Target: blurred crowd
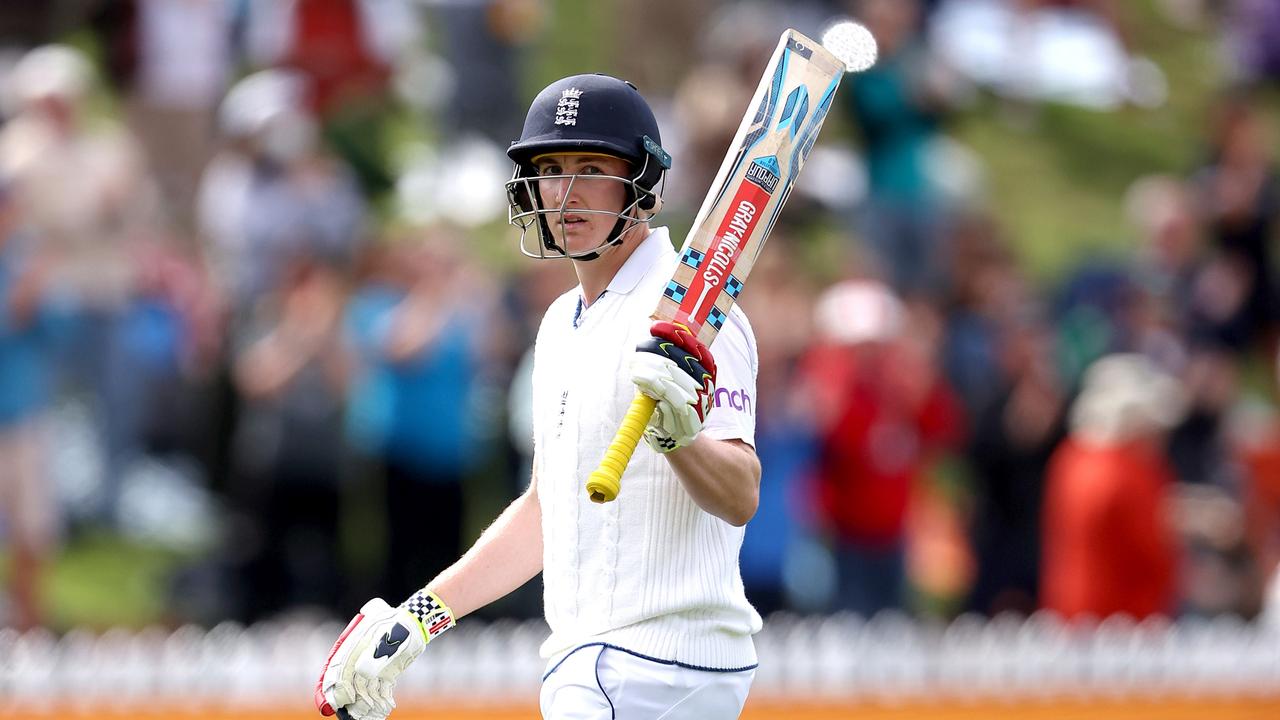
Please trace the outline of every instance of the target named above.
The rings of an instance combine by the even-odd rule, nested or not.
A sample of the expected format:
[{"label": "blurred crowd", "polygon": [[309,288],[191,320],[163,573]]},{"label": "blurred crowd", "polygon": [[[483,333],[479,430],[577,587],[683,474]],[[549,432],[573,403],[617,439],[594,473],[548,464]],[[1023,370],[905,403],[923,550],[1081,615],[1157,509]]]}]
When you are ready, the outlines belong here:
[{"label": "blurred crowd", "polygon": [[[366,596],[405,597],[459,555],[487,520],[527,484],[531,449],[527,351],[545,306],[574,283],[566,263],[521,261],[506,223],[504,146],[516,137],[530,93],[550,81],[529,58],[580,7],[572,1],[253,0],[72,0],[0,8],[0,532],[8,559],[0,622],[25,628],[45,622],[41,576],[79,533],[108,531],[181,549],[166,603],[173,621],[256,620],[307,607],[344,617]],[[1277,408],[1280,181],[1263,91],[1280,80],[1280,15],[1271,1],[1157,2],[1165,22],[1198,29],[1221,48],[1216,97],[1194,167],[1136,178],[1122,201],[1133,235],[1116,241],[1128,254],[1091,259],[1049,281],[1026,272],[982,188],[983,159],[947,135],[947,124],[984,95],[1012,105],[1071,103],[1100,112],[1160,112],[1171,80],[1135,47],[1120,3],[1103,0],[814,0],[782,3],[658,0],[609,6],[614,29],[661,26],[665,31],[605,57],[605,70],[634,80],[654,105],[677,163],[665,191],[671,224],[688,227],[782,27],[817,34],[836,15],[853,14],[878,40],[878,65],[846,80],[826,132],[742,298],[758,338],[757,443],[764,470],[759,515],[749,524],[741,564],[750,599],[763,611],[953,614],[1054,610],[1066,616],[1263,614],[1267,582],[1280,563],[1280,412]],[[491,613],[536,617],[538,588],[526,588]],[[559,61],[566,73],[588,71],[572,42]]]}]

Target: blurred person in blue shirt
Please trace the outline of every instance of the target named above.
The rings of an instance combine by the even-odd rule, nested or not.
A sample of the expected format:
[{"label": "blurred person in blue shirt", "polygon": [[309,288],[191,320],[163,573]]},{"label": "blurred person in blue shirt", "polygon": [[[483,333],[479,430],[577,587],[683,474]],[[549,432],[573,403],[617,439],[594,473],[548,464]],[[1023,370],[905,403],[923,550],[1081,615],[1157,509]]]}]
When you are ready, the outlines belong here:
[{"label": "blurred person in blue shirt", "polygon": [[61,315],[50,294],[51,263],[35,251],[34,238],[23,228],[8,188],[0,180],[0,525],[8,541],[11,557],[9,579],[12,607],[9,617],[0,616],[0,624],[24,629],[40,624],[39,580],[42,566],[52,551],[56,540],[57,506],[45,463],[46,438],[41,416],[50,404],[55,369],[54,356]]},{"label": "blurred person in blue shirt", "polygon": [[382,590],[394,596],[411,594],[425,577],[439,573],[461,554],[464,513],[463,479],[480,464],[485,416],[477,413],[477,394],[484,385],[484,309],[485,284],[466,271],[450,238],[437,236],[389,249],[370,283],[355,293],[346,313],[347,334],[361,366],[350,395],[351,414],[348,428],[357,446],[380,463],[386,484],[385,511],[388,546]]},{"label": "blurred person in blue shirt", "polygon": [[860,233],[878,257],[884,277],[899,292],[908,296],[933,288],[943,268],[939,255],[940,203],[930,177],[929,156],[947,105],[947,85],[936,61],[919,32],[919,0],[861,0],[851,5],[876,39],[880,58],[874,66],[850,78],[848,92],[840,94],[862,137],[868,176],[868,192],[861,214]]},{"label": "blurred person in blue shirt", "polygon": [[133,134],[96,113],[90,100],[97,81],[91,60],[82,52],[66,45],[45,45],[25,52],[5,78],[3,91],[11,103],[10,116],[0,130],[0,168],[12,182],[14,203],[37,236],[42,250],[58,259],[52,270],[59,287],[76,296],[76,318],[62,362],[60,381],[87,404],[92,416],[94,440],[105,457],[100,473],[102,484],[85,513],[94,521],[112,525],[117,522],[119,493],[129,453],[114,420],[128,409],[131,398],[125,397],[123,407],[112,391],[120,388],[121,370],[111,362],[120,354],[121,325],[136,286],[137,265],[130,253],[140,240],[151,235],[162,215],[158,189]]}]

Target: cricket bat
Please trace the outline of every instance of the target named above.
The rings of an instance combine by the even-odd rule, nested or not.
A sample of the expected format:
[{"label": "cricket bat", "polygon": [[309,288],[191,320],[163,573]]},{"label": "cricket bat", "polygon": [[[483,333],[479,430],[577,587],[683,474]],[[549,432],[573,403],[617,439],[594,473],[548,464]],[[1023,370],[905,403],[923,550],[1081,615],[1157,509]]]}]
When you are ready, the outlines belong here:
[{"label": "cricket bat", "polygon": [[[679,253],[680,261],[651,318],[684,324],[708,347],[723,325],[787,199],[804,162],[814,144],[844,73],[860,63],[849,52],[850,43],[865,43],[870,37],[862,27],[846,22],[824,35],[830,49],[790,28],[783,33],[726,156]],[[585,487],[591,500],[598,503],[613,501],[620,490],[622,476],[656,406],[656,401],[638,391],[599,467],[591,474]],[[851,42],[847,32],[833,43],[829,38],[841,26],[851,26],[858,31]],[[865,45],[858,45],[853,52],[866,55]]]}]

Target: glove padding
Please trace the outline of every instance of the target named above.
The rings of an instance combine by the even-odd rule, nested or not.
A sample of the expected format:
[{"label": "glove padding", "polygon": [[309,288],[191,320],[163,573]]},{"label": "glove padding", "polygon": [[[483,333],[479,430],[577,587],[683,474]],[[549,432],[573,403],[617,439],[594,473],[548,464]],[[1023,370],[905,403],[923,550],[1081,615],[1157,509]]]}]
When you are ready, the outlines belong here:
[{"label": "glove padding", "polygon": [[641,392],[657,401],[655,411],[644,434],[645,441],[657,452],[664,453],[689,445],[701,430],[710,409],[715,390],[716,366],[710,351],[685,326],[668,322],[656,322],[651,327],[651,337],[639,345],[631,363],[632,381]]},{"label": "glove padding", "polygon": [[398,676],[423,652],[430,640],[454,626],[453,614],[434,594],[424,590],[417,593],[402,605],[394,608],[378,597],[368,601],[343,632],[331,650],[317,684],[314,701],[322,715],[329,716],[341,711],[355,720],[383,720],[395,707],[393,693]]}]

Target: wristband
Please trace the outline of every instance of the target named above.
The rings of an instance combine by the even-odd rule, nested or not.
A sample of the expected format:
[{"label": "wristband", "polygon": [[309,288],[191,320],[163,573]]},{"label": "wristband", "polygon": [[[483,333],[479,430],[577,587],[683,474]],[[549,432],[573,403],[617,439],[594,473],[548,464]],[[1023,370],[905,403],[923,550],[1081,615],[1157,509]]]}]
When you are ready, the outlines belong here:
[{"label": "wristband", "polygon": [[452,610],[433,592],[424,588],[415,593],[402,603],[401,607],[405,609],[417,619],[424,636],[424,640],[428,643],[443,633],[456,626],[456,622]]}]

